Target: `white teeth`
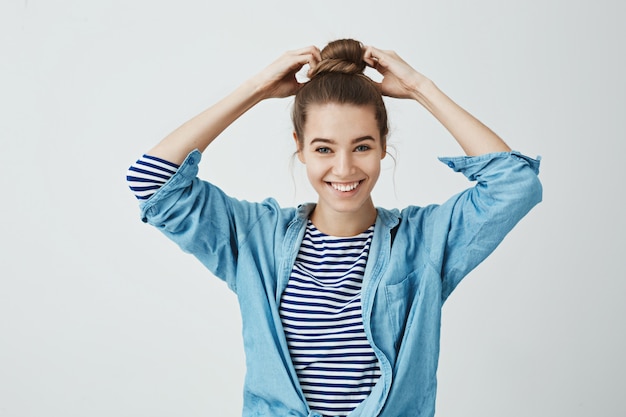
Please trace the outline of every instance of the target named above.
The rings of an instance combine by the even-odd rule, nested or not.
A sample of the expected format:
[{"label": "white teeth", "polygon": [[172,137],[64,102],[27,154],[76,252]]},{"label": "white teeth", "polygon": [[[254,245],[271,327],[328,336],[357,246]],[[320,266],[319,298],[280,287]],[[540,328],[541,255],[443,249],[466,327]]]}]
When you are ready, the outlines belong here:
[{"label": "white teeth", "polygon": [[348,184],[335,183],[331,183],[331,186],[335,189],[339,191],[346,192],[354,190],[359,184],[358,180],[357,182],[352,183]]}]

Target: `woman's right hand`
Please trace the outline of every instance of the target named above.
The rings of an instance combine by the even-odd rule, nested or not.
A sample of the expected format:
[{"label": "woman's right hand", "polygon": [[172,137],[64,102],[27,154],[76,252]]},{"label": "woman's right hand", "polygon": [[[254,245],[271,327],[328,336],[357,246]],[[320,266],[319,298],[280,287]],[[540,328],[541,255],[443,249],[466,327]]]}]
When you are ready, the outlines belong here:
[{"label": "woman's right hand", "polygon": [[321,59],[320,50],[315,46],[308,47],[286,52],[276,60],[252,78],[251,81],[255,83],[263,99],[272,98],[283,98],[293,95],[300,89],[302,85],[296,78],[296,74],[307,64],[312,68],[316,66]]},{"label": "woman's right hand", "polygon": [[192,150],[197,149],[203,152],[210,143],[225,129],[238,118],[261,100],[269,98],[281,98],[293,95],[301,88],[302,84],[297,81],[296,74],[307,64],[314,68],[321,59],[319,48],[311,46],[302,49],[286,52],[271,64],[244,83],[231,93],[175,130],[150,150],[148,154],[180,165]]}]

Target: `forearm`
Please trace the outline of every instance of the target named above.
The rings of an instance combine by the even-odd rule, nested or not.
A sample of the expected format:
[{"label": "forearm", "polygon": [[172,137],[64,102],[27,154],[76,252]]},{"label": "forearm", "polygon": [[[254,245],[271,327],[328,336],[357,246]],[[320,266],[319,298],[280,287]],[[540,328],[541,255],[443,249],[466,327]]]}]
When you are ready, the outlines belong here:
[{"label": "forearm", "polygon": [[250,80],[240,86],[230,94],[215,104],[182,125],[167,136],[146,154],[169,161],[176,164],[181,164],[190,151],[196,149],[203,152],[212,141],[231,124],[253,106],[263,99],[263,95],[254,83]]},{"label": "forearm", "polygon": [[472,156],[496,152],[507,152],[511,150],[508,146],[499,136],[447,96],[430,80],[425,79],[414,87],[413,98],[425,107],[452,135],[467,155]]}]

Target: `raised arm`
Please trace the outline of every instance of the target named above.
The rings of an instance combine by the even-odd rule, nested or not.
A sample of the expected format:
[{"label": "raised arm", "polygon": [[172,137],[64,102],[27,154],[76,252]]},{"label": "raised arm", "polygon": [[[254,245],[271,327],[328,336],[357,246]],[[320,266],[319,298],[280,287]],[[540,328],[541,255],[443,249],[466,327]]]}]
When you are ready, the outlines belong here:
[{"label": "raised arm", "polygon": [[300,87],[295,75],[306,63],[313,67],[320,61],[320,51],[315,45],[301,49],[287,52],[259,73],[242,84],[230,94],[215,104],[182,125],[166,137],[146,154],[177,164],[182,163],[188,153],[195,149],[202,151],[224,130],[233,122],[256,104],[265,99],[286,97],[295,94]]},{"label": "raised arm", "polygon": [[366,50],[364,56],[365,62],[383,75],[383,79],[380,85],[384,95],[397,98],[409,98],[414,99],[427,109],[453,136],[468,156],[475,156],[488,153],[499,152],[507,152],[511,150],[502,139],[486,126],[444,94],[433,82],[418,72],[398,56],[395,52],[382,50],[369,46]]}]

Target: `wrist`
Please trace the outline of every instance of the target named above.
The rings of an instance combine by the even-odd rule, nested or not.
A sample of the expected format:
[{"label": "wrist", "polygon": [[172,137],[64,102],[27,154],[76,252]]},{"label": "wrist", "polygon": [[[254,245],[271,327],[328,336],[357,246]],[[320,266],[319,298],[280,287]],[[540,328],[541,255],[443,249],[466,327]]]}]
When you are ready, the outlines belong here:
[{"label": "wrist", "polygon": [[243,83],[239,86],[238,90],[241,95],[246,97],[246,101],[251,103],[256,104],[265,99],[268,98],[268,92],[264,85],[260,83],[254,78],[250,78]]},{"label": "wrist", "polygon": [[439,91],[434,82],[424,76],[415,80],[412,86],[411,91],[411,97],[416,100],[422,104]]}]

